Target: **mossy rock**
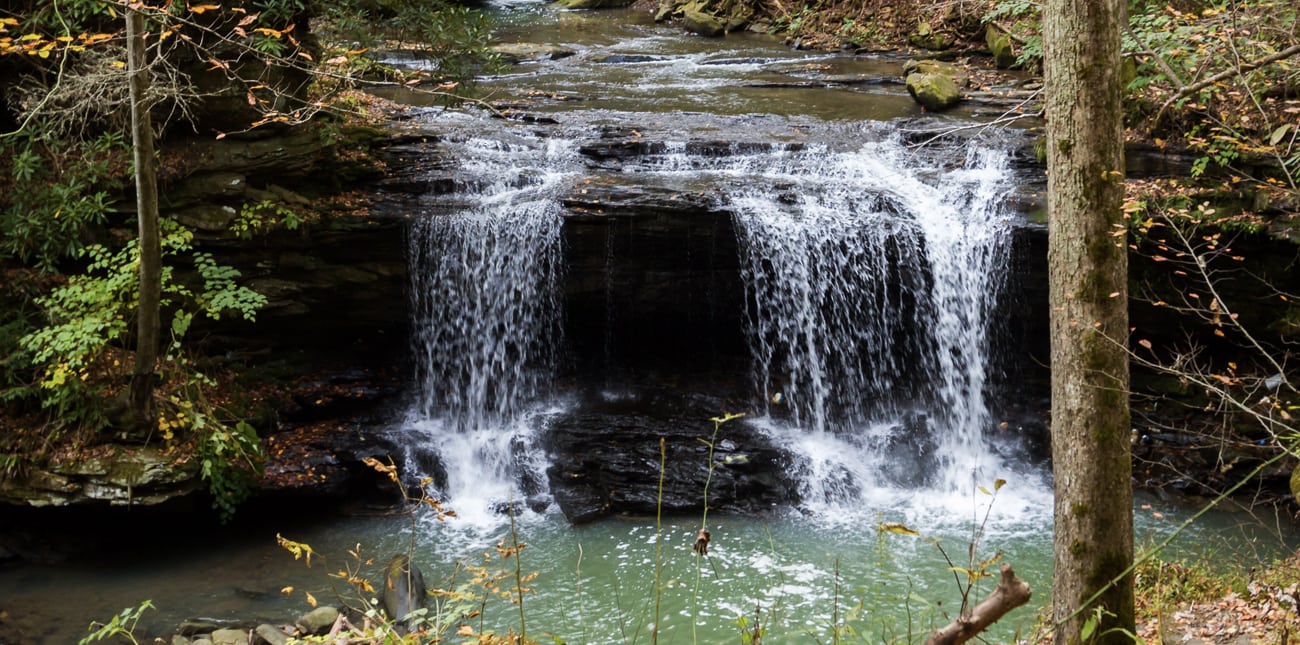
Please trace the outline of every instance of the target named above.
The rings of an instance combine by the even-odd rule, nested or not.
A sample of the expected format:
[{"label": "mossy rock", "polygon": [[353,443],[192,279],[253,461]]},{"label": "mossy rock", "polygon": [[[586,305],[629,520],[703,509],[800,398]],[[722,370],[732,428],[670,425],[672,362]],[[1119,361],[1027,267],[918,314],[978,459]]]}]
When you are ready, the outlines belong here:
[{"label": "mossy rock", "polygon": [[959,87],[966,87],[969,77],[968,73],[952,63],[933,59],[927,59],[917,60],[913,59],[904,63],[902,76],[905,78],[915,73],[926,74],[937,74],[949,77]]},{"label": "mossy rock", "polygon": [[721,37],[725,32],[725,24],[715,16],[695,9],[688,9],[682,12],[683,25],[690,32],[707,37]]},{"label": "mossy rock", "polygon": [[1011,36],[993,25],[989,25],[985,34],[986,43],[994,60],[995,66],[1000,69],[1008,69],[1015,66],[1018,58]]},{"label": "mossy rock", "polygon": [[951,77],[940,74],[933,74],[913,73],[906,78],[906,85],[910,95],[929,111],[941,111],[952,107],[959,103],[961,98],[961,92]]}]

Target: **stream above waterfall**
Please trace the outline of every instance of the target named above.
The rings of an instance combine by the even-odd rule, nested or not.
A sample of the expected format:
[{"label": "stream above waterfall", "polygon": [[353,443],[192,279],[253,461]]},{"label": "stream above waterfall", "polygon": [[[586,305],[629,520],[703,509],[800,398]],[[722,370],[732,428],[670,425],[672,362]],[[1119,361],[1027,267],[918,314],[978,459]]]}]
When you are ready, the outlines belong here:
[{"label": "stream above waterfall", "polygon": [[[327,604],[341,587],[328,575],[352,563],[351,549],[378,563],[408,549],[432,586],[444,586],[465,561],[513,571],[493,550],[518,538],[522,573],[538,572],[523,606],[530,637],[552,634],[570,643],[649,642],[653,624],[662,644],[739,641],[744,624],[765,626],[764,643],[829,642],[831,620],[842,620],[868,639],[899,639],[943,623],[960,601],[958,568],[974,539],[980,561],[998,552],[1035,591],[1034,606],[1015,611],[990,636],[1000,642],[1031,629],[1051,583],[1051,489],[1045,457],[1046,372],[1044,231],[1032,218],[1044,178],[1025,157],[1033,138],[1024,131],[980,128],[999,109],[978,103],[940,116],[922,113],[900,84],[901,57],[794,51],[765,35],[736,33],[720,40],[692,37],[634,11],[564,12],[538,2],[496,4],[500,40],[562,47],[572,55],[520,62],[479,86],[502,112],[443,109],[409,92],[375,91],[410,106],[388,151],[391,175],[376,187],[375,209],[407,221],[411,321],[409,397],[392,422],[363,429],[402,447],[395,458],[407,482],[423,481],[457,516],[327,513],[314,523],[262,515],[192,537],[183,517],[138,528],[157,550],[112,549],[57,563],[0,569],[0,608],[37,643],[73,643],[89,624],[151,597],[142,632],[162,635],[189,618],[286,622],[305,608],[304,590]],[[1216,511],[1183,532],[1165,555],[1263,563],[1298,544],[1285,521]],[[1139,499],[1139,548],[1164,538],[1195,510],[1153,497]],[[276,546],[276,534],[312,545],[323,564],[310,569]],[[520,628],[518,607],[494,601],[483,615],[498,632]],[[708,557],[695,557],[690,546],[702,524],[713,533]],[[882,522],[910,527],[922,537],[881,532]]]}]

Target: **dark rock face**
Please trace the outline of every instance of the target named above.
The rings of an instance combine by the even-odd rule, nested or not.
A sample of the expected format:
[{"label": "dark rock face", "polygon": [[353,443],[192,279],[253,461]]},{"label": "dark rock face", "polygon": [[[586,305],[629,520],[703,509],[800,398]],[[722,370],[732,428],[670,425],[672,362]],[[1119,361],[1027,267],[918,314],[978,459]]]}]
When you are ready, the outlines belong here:
[{"label": "dark rock face", "polygon": [[[613,514],[654,514],[660,503],[667,513],[699,512],[703,507],[707,481],[709,509],[753,515],[760,514],[797,502],[797,483],[789,477],[789,458],[758,430],[738,419],[720,425],[714,443],[711,480],[708,442],[713,439],[714,425],[710,418],[723,415],[723,402],[658,390],[626,398],[589,400],[576,410],[552,422],[545,445],[553,460],[549,473],[551,491],[562,512],[571,522],[582,523]],[[659,496],[661,440],[664,452],[662,500]]]},{"label": "dark rock face", "polygon": [[567,275],[565,287],[566,334],[577,371],[585,379],[601,382],[620,373],[670,369],[677,373],[747,371],[742,325],[744,291],[739,272],[737,242],[729,214],[713,209],[709,195],[610,182],[587,184],[581,192],[567,196],[564,234]]}]

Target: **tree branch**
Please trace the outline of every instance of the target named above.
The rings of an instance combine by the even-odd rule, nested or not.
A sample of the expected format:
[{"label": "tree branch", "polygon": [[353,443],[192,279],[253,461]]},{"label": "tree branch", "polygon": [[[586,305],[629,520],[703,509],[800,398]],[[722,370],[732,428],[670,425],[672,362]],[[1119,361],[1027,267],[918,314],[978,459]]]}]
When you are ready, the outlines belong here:
[{"label": "tree branch", "polygon": [[1001,578],[995,589],[983,600],[945,627],[934,632],[924,645],[959,645],[969,640],[997,621],[1011,610],[1028,602],[1031,596],[1031,589],[1027,583],[1015,576],[1010,564],[1003,564],[1001,568]]},{"label": "tree branch", "polygon": [[1125,31],[1136,44],[1142,48],[1141,54],[1152,57],[1165,75],[1175,86],[1180,91],[1187,86],[1162,56],[1157,52],[1151,49],[1135,32],[1126,20],[1123,24]]},{"label": "tree branch", "polygon": [[1174,102],[1193,93],[1238,74],[1250,71],[1269,64],[1300,54],[1300,43],[1283,50],[1256,60],[1247,62],[1183,87],[1167,100],[1158,112],[1162,113]]}]

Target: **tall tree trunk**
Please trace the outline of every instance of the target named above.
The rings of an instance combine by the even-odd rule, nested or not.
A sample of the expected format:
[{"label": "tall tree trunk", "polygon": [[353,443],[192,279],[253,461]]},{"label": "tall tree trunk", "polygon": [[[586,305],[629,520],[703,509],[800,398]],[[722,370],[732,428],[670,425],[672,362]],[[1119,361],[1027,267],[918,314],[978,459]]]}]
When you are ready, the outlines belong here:
[{"label": "tall tree trunk", "polygon": [[1128,637],[1112,629],[1134,630],[1133,575],[1122,575],[1133,560],[1127,308],[1127,255],[1122,218],[1123,186],[1123,140],[1120,67],[1120,30],[1126,17],[1124,0],[1047,0],[1043,13],[1043,28],[1048,152],[1049,270],[1051,313],[1052,446],[1055,495],[1055,562],[1053,605],[1056,644],[1081,643],[1081,628],[1097,606],[1105,612],[1095,631],[1102,643],[1129,643]]},{"label": "tall tree trunk", "polygon": [[135,366],[130,389],[131,410],[137,422],[151,425],[154,421],[153,393],[159,348],[160,325],[161,263],[158,204],[153,131],[146,96],[149,84],[145,45],[143,16],[138,9],[127,8],[128,63],[133,153],[137,199],[140,284],[137,315],[137,337]]}]

